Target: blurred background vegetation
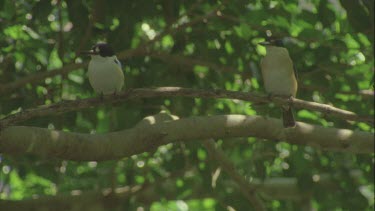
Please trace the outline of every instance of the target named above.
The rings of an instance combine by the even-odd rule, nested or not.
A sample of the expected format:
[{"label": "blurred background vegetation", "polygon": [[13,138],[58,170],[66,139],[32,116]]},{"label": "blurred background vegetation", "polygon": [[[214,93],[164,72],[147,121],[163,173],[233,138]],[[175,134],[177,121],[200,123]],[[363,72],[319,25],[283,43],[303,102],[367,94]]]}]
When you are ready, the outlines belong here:
[{"label": "blurred background vegetation", "polygon": [[[204,89],[216,88],[237,91],[264,92],[259,66],[260,60],[266,50],[257,44],[267,36],[288,37],[287,47],[299,72],[299,85],[298,98],[332,105],[364,115],[374,115],[373,77],[374,73],[374,1],[370,0],[248,0],[229,1],[177,0],[130,0],[126,1],[108,0],[54,0],[50,1],[14,0],[1,0],[0,9],[0,117],[35,106],[95,96],[85,74],[89,58],[79,56],[78,51],[89,49],[98,41],[107,42],[114,48],[123,64],[126,88],[177,86]],[[110,187],[136,186],[149,187],[149,193],[139,193],[119,202],[112,202],[112,209],[127,210],[251,210],[251,206],[227,174],[221,172],[214,185],[211,178],[219,172],[218,164],[208,156],[207,152],[200,142],[189,142],[162,146],[156,151],[114,161],[98,162],[76,162],[43,158],[25,155],[15,156],[0,155],[0,199],[24,200],[39,196],[69,194],[78,190],[82,192],[97,191]],[[262,192],[257,192],[269,210],[301,210],[307,202],[310,208],[321,210],[374,210],[374,155],[360,155],[323,151],[312,148],[249,138],[238,138],[231,140],[216,140],[240,174],[250,181],[263,181],[274,178],[284,178],[295,179],[301,197],[289,197],[287,192],[278,197]],[[165,110],[180,117],[223,114],[241,114],[280,117],[280,110],[273,105],[258,105],[247,102],[231,100],[180,98],[160,98],[129,101],[116,106],[116,115],[109,115],[112,104],[59,115],[33,119],[21,124],[67,131],[87,133],[94,132],[103,133],[132,127],[144,117]],[[374,132],[372,125],[328,117],[316,112],[302,109],[295,112],[297,120],[322,126]],[[73,63],[84,63],[77,68],[52,77],[42,77],[23,83],[23,78],[57,70]],[[323,175],[330,180],[330,185],[315,185]]]}]

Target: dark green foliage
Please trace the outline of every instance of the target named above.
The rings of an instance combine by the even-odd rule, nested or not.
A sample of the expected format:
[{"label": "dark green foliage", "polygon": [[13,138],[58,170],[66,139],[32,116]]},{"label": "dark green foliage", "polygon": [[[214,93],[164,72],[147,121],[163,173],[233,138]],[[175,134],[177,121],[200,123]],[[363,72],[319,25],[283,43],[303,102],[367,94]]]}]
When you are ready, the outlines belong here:
[{"label": "dark green foliage", "polygon": [[[102,0],[10,1],[0,0],[0,84],[5,85],[32,75],[50,71],[68,64],[89,59],[76,53],[89,48],[98,41],[105,41],[112,45],[117,53],[147,45],[146,51],[121,60],[125,75],[125,88],[177,86],[201,89],[225,89],[235,91],[264,92],[259,64],[265,49],[257,45],[270,31],[273,36],[290,38],[287,46],[299,73],[299,85],[298,98],[328,104],[364,115],[374,115],[374,96],[360,92],[372,89],[374,61],[373,50],[374,42],[374,1],[355,0],[266,1],[262,0],[244,1],[160,1],[152,0],[106,1]],[[212,186],[212,175],[220,165],[210,157],[199,141],[165,145],[154,151],[119,160],[98,163],[65,161],[22,155],[15,157],[0,154],[0,199],[24,200],[36,195],[69,194],[72,190],[97,191],[105,188],[140,185],[157,187],[157,195],[136,196],[120,204],[121,210],[136,210],[138,206],[153,210],[183,210],[184,205],[193,210],[226,210],[228,205],[237,210],[248,210],[249,203],[229,176],[222,169],[215,186]],[[230,140],[219,140],[218,143],[235,166],[237,171],[249,181],[255,178],[261,181],[281,177],[296,178],[299,192],[309,194],[313,208],[317,210],[372,210],[374,206],[374,161],[372,155],[352,155],[318,150],[310,147],[296,146],[274,140],[266,141],[253,138],[239,138]],[[220,99],[177,98],[136,99],[115,105],[107,105],[54,116],[33,119],[21,124],[39,127],[85,133],[95,132],[102,133],[130,128],[146,116],[165,110],[180,117],[226,114],[240,114],[270,116],[280,118],[280,109],[273,105],[258,105],[253,103]],[[0,93],[0,119],[19,110],[57,102],[96,96],[88,82],[85,67],[66,74],[31,82],[15,89]],[[332,127],[374,132],[373,126],[364,123],[350,122],[302,109],[295,112],[297,121]],[[269,210],[302,210],[302,201],[271,198],[258,192]],[[329,185],[317,185],[316,178],[323,175],[330,178]],[[354,170],[362,173],[354,178],[348,173]]]}]

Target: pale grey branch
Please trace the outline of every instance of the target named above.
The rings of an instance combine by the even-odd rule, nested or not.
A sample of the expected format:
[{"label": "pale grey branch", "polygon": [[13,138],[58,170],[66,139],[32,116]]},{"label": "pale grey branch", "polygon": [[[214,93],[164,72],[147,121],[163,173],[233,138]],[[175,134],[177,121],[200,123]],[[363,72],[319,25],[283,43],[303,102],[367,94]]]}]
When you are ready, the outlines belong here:
[{"label": "pale grey branch", "polygon": [[0,152],[7,154],[29,153],[50,158],[54,157],[64,159],[80,161],[87,160],[111,160],[126,157],[153,150],[159,146],[180,141],[205,140],[211,138],[251,137],[276,141],[284,141],[293,144],[306,145],[325,150],[358,153],[374,153],[374,138],[372,133],[352,130],[320,127],[299,122],[295,129],[283,129],[280,120],[258,116],[232,115],[227,115],[192,117],[177,120],[172,117],[166,121],[149,121],[149,124],[141,123],[130,129],[104,134],[88,134],[68,132],[34,127],[18,126],[10,126],[0,132]]}]

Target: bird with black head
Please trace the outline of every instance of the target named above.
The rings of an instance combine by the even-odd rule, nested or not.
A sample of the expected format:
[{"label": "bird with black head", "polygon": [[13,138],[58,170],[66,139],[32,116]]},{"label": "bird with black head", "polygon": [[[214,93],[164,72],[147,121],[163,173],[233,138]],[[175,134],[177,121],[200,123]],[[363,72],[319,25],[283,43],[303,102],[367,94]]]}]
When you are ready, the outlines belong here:
[{"label": "bird with black head", "polygon": [[80,53],[90,55],[91,59],[88,66],[88,70],[87,74],[90,83],[95,92],[101,95],[115,94],[121,90],[124,85],[124,75],[121,64],[114,53],[113,49],[108,44],[104,43],[99,43],[94,45],[90,51],[84,51]]}]

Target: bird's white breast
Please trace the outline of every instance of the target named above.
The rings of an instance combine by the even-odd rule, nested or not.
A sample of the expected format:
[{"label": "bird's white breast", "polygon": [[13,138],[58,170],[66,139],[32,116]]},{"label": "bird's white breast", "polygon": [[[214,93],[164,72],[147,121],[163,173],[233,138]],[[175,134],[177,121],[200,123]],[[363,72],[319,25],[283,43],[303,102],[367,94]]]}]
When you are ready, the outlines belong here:
[{"label": "bird's white breast", "polygon": [[88,75],[90,83],[93,88],[97,93],[102,94],[112,94],[120,91],[124,84],[124,75],[120,64],[114,61],[117,60],[116,56],[108,57],[103,57],[96,55],[94,55],[89,63],[88,70]]},{"label": "bird's white breast", "polygon": [[267,55],[263,58],[261,62],[261,66],[263,78],[265,89],[268,93],[276,95],[295,96],[297,91],[297,83],[295,75],[292,61],[286,48],[270,46],[267,49]]}]

